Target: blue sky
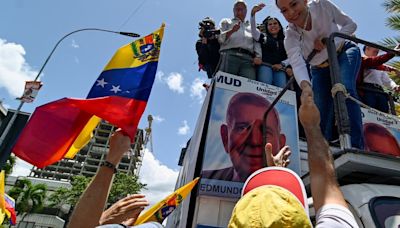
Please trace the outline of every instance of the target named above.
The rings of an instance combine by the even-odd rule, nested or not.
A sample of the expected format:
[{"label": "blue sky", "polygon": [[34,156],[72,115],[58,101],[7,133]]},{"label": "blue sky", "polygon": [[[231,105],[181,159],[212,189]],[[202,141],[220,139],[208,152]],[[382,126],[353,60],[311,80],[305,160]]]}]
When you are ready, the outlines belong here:
[{"label": "blue sky", "polygon": [[[181,148],[190,137],[193,131],[205,92],[200,85],[207,80],[204,72],[197,72],[197,57],[194,46],[198,36],[198,22],[206,16],[210,16],[218,22],[225,17],[232,17],[232,0],[177,1],[123,0],[108,1],[104,0],[68,0],[3,0],[0,22],[0,98],[8,107],[16,108],[18,104],[15,99],[22,91],[25,78],[33,78],[57,41],[64,35],[76,29],[92,27],[120,31],[129,31],[146,35],[160,26],[163,21],[167,24],[158,68],[159,72],[145,113],[139,126],[146,127],[148,113],[156,117],[153,127],[153,140],[154,148],[151,160],[154,164],[169,174],[172,183],[178,169],[177,162]],[[42,80],[44,85],[35,102],[24,106],[23,111],[32,112],[36,106],[64,97],[73,97],[84,98],[95,80],[117,48],[131,41],[130,38],[107,33],[89,31],[75,34],[65,40],[58,48],[44,71]],[[385,19],[387,15],[381,5],[383,1],[371,0],[356,1],[340,0],[332,0],[356,21],[358,25],[357,36],[372,41],[378,41],[385,37],[397,35],[385,26]],[[258,22],[268,15],[282,18],[273,1],[267,1],[267,7],[256,16]],[[250,10],[257,1],[247,1]],[[152,170],[148,166],[141,172]],[[281,21],[286,26],[286,21]]]}]

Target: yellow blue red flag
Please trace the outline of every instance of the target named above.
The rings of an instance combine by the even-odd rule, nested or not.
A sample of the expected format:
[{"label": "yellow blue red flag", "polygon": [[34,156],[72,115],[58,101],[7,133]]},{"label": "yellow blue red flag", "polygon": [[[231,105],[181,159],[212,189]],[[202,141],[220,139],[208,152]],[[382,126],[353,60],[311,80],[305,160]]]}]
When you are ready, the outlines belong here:
[{"label": "yellow blue red flag", "polygon": [[90,140],[93,130],[102,119],[120,128],[129,135],[133,142],[136,132],[137,126],[146,106],[154,81],[157,68],[164,28],[164,23],[160,29],[147,36],[126,45],[118,49],[94,84],[86,99],[79,99],[65,98],[37,107],[12,150],[18,157],[40,168],[53,163],[65,157],[71,158]]},{"label": "yellow blue red flag", "polygon": [[156,221],[157,222],[162,223],[167,216],[172,213],[175,208],[183,201],[192,190],[197,183],[199,179],[199,177],[192,181],[177,190],[168,196],[164,199],[153,206],[142,215],[136,220],[135,225],[137,225],[152,221]]},{"label": "yellow blue red flag", "polygon": [[5,198],[4,184],[5,186],[5,172],[3,169],[0,173],[0,224],[2,224],[6,215],[6,211]]},{"label": "yellow blue red flag", "polygon": [[6,213],[7,217],[9,218],[11,226],[16,224],[16,217],[15,204],[15,200],[13,198],[6,194],[4,194],[5,201]]}]

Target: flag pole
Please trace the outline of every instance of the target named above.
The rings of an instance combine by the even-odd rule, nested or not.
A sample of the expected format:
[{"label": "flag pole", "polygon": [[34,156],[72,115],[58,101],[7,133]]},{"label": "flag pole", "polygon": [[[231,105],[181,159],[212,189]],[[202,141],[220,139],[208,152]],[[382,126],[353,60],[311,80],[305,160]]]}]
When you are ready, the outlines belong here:
[{"label": "flag pole", "polygon": [[[85,29],[81,29],[75,30],[63,36],[56,44],[45,61],[34,80],[35,83],[38,80],[40,75],[50,59],[53,54],[58,46],[64,39],[73,34],[78,32],[85,31],[97,31],[113,33],[126,36],[133,37],[140,37],[140,35],[136,33],[128,32],[119,32],[110,30],[95,28],[83,28]],[[25,102],[22,99],[17,109],[12,115],[10,120],[7,125],[7,126],[1,135],[0,140],[0,148],[2,147],[5,139],[16,119],[22,107]]]}]

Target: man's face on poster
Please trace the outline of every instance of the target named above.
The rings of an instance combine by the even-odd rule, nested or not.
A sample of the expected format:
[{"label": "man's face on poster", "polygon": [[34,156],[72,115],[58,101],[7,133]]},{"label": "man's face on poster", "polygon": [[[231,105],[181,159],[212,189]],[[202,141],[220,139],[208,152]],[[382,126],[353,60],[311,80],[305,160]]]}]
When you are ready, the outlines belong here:
[{"label": "man's face on poster", "polygon": [[369,133],[364,133],[365,143],[366,150],[377,152],[389,155],[398,156],[400,156],[400,148],[398,143],[395,137],[389,133],[385,134],[383,134],[379,132],[367,132]]},{"label": "man's face on poster", "polygon": [[[240,102],[232,103],[228,109],[227,119],[227,123],[221,126],[221,136],[225,150],[229,155],[234,168],[236,172],[240,177],[241,181],[245,181],[250,174],[264,166],[263,157],[264,150],[263,146],[262,129],[262,121],[264,113],[268,107],[269,103],[261,101],[257,103],[251,102]],[[279,121],[275,110],[268,115],[267,124],[267,142],[271,143],[274,156],[286,142],[285,136],[280,133]],[[264,99],[260,97],[259,99]]]}]

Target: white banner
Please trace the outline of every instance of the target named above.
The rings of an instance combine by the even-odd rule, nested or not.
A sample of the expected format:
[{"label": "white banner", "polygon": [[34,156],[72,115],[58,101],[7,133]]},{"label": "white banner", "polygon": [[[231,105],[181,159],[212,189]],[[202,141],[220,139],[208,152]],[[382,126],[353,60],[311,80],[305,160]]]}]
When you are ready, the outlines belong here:
[{"label": "white banner", "polygon": [[37,81],[26,81],[24,92],[23,96],[20,98],[23,102],[28,103],[32,103],[36,97],[38,93],[38,92],[42,86],[41,82]]}]

